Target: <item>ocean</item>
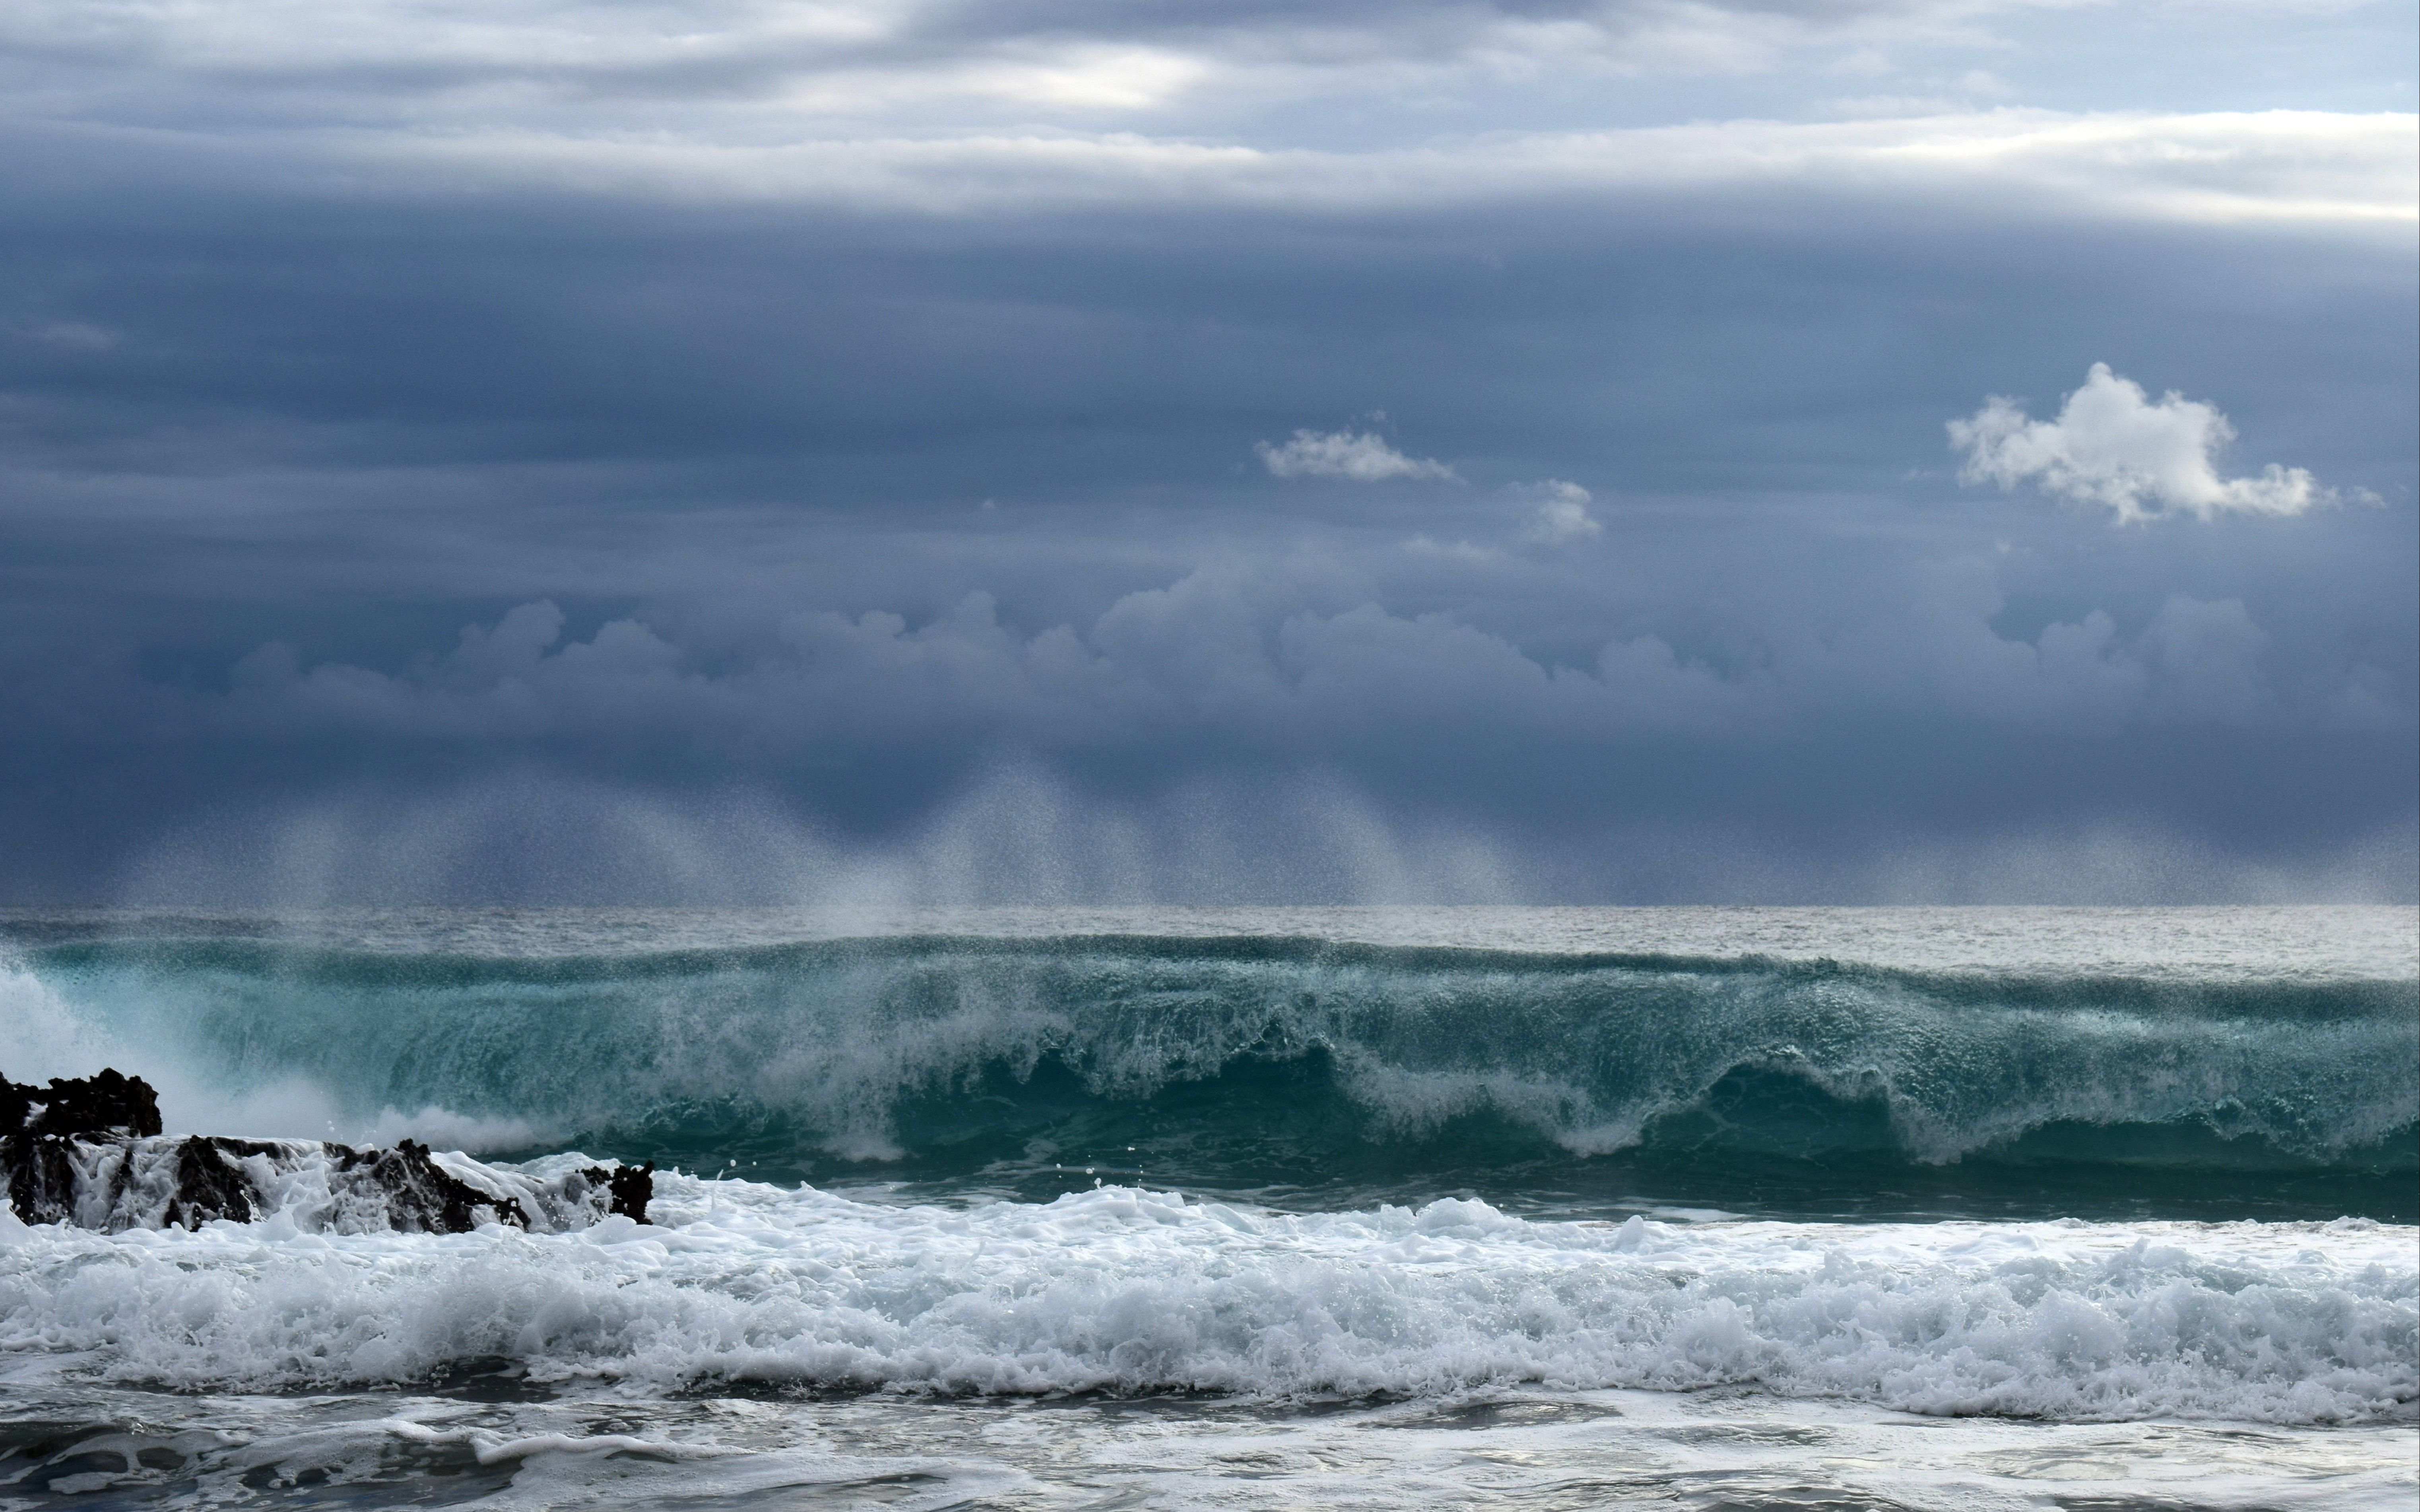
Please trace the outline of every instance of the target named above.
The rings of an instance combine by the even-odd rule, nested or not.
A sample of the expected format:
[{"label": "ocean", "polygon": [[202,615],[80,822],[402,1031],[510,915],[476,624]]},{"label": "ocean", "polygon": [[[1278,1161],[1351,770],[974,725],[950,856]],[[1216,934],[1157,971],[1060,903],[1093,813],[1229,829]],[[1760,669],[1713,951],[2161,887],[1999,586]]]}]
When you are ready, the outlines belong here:
[{"label": "ocean", "polygon": [[251,1222],[98,1229],[0,1218],[0,1508],[480,1504],[544,1507],[1960,1509],[2398,1508],[2420,1499],[2420,919],[2412,909],[1055,909],[801,915],[762,909],[0,913],[0,1074],[23,1081],[118,1068],[155,1086],[169,1132],[434,1146],[461,1170],[545,1179],[597,1159],[658,1164],[651,1214],[560,1232],[390,1233],[297,1196]]}]

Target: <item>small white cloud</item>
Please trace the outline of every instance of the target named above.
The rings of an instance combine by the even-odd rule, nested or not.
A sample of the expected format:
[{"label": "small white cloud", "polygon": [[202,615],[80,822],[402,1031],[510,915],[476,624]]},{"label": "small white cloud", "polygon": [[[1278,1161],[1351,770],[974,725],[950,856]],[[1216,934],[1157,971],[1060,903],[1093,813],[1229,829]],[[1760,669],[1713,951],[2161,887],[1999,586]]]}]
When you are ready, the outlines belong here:
[{"label": "small white cloud", "polygon": [[1593,497],[1582,486],[1561,480],[1550,480],[1524,487],[1521,491],[1543,499],[1517,537],[1523,544],[1554,547],[1600,536],[1604,527],[1587,512]]},{"label": "small white cloud", "polygon": [[1359,482],[1376,482],[1398,478],[1460,481],[1451,467],[1433,459],[1415,459],[1401,454],[1376,433],[1342,431],[1325,433],[1299,428],[1282,446],[1260,441],[1255,448],[1272,474],[1281,477],[1311,476],[1342,478]]},{"label": "small white cloud", "polygon": [[1977,69],[1969,71],[1959,80],[1961,91],[1970,97],[1998,99],[2012,96],[2015,92],[2012,86],[1987,70]]},{"label": "small white cloud", "polygon": [[1993,396],[1971,418],[1947,423],[1952,447],[1969,454],[1960,475],[1968,484],[1993,482],[2008,490],[2031,478],[2045,491],[2076,501],[2109,506],[2122,524],[2185,512],[2206,520],[2222,512],[2294,516],[2338,499],[2335,490],[2319,486],[2306,470],[2269,465],[2258,476],[2221,477],[2214,455],[2236,438],[2234,428],[2217,409],[2171,391],[2154,404],[2141,386],[2096,363],[2083,386],[2067,396],[2055,421],[2033,421],[2013,399]]}]

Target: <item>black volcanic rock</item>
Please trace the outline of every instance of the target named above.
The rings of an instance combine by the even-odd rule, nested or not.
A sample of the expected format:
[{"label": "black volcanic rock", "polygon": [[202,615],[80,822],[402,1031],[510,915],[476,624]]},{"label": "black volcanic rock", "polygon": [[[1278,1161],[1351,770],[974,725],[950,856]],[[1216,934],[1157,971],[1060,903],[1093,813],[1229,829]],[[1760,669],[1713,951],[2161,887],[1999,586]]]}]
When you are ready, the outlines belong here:
[{"label": "black volcanic rock", "polygon": [[255,1216],[252,1184],[236,1162],[250,1155],[267,1152],[270,1147],[256,1142],[193,1135],[179,1143],[176,1157],[176,1194],[167,1207],[164,1224],[192,1228],[220,1218],[247,1223]]},{"label": "black volcanic rock", "polygon": [[0,1134],[69,1134],[120,1133],[138,1137],[161,1134],[163,1126],[155,1091],[145,1081],[106,1068],[90,1078],[54,1078],[46,1088],[10,1082],[0,1076]]},{"label": "black volcanic rock", "polygon": [[154,1090],[140,1079],[105,1070],[87,1079],[54,1080],[45,1088],[0,1080],[0,1164],[12,1211],[25,1223],[72,1223],[114,1231],[132,1227],[195,1227],[219,1219],[248,1223],[287,1206],[303,1222],[350,1231],[466,1233],[488,1222],[554,1230],[587,1227],[612,1211],[646,1223],[655,1167],[583,1167],[551,1179],[466,1165],[449,1170],[426,1145],[405,1138],[389,1149],[358,1149],[332,1142],[163,1136]]},{"label": "black volcanic rock", "polygon": [[26,1222],[53,1222],[71,1218],[75,1207],[76,1173],[68,1144],[75,1136],[136,1138],[160,1134],[163,1125],[154,1090],[141,1079],[106,1068],[90,1078],[54,1078],[45,1086],[17,1084],[0,1075],[0,1166],[5,1166],[11,1208]]},{"label": "black volcanic rock", "polygon": [[649,1161],[640,1167],[620,1166],[610,1173],[611,1212],[626,1215],[642,1224],[648,1223],[647,1207],[653,1196],[653,1177],[655,1163]]},{"label": "black volcanic rock", "polygon": [[325,1147],[336,1159],[339,1172],[360,1172],[386,1196],[390,1225],[397,1230],[462,1233],[479,1227],[481,1210],[496,1221],[528,1228],[528,1217],[512,1204],[473,1188],[436,1165],[427,1145],[403,1138],[391,1149],[356,1150],[337,1144]]},{"label": "black volcanic rock", "polygon": [[647,1207],[653,1196],[655,1165],[651,1160],[641,1166],[586,1166],[571,1172],[562,1179],[564,1197],[572,1202],[593,1201],[593,1194],[607,1194],[607,1213],[628,1216],[642,1224],[648,1223]]},{"label": "black volcanic rock", "polygon": [[0,1165],[5,1165],[10,1204],[18,1217],[28,1224],[73,1220],[77,1184],[67,1136],[18,1134],[0,1139]]}]

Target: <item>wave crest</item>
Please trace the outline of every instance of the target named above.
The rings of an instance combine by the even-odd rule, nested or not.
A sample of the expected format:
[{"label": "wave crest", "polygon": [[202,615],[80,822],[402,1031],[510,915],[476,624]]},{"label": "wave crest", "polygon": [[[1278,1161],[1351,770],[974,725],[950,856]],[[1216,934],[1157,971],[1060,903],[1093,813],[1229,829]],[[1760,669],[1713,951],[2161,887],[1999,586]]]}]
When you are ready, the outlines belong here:
[{"label": "wave crest", "polygon": [[939,1169],[1132,1155],[1131,1169],[1246,1185],[1327,1165],[1524,1163],[1637,1151],[1714,1161],[1724,1152],[1807,1161],[1885,1160],[1911,1168],[2009,1159],[2194,1169],[2252,1165],[2403,1172],[2420,1110],[2420,986],[2409,981],[2186,982],[2079,975],[1942,974],[1748,957],[1550,955],[1245,938],[970,939],[927,937],[633,955],[504,958],[294,948],[240,940],[62,943],[26,957],[60,1033],[84,1049],[112,1045],[164,1087],[208,1085],[226,1106],[300,1083],[354,1136],[446,1129],[498,1152],[585,1141],[627,1153],[814,1174],[874,1157]]}]

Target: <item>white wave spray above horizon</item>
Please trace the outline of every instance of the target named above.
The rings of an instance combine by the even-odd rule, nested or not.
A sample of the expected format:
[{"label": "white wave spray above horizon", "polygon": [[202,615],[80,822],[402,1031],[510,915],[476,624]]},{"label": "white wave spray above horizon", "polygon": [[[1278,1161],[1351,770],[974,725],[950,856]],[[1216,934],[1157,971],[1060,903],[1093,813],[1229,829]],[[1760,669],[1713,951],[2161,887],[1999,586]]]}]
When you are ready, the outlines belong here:
[{"label": "white wave spray above horizon", "polygon": [[756,786],[675,794],[531,767],[409,795],[357,783],[199,815],[164,834],[122,871],[113,902],[128,906],[250,908],[458,905],[792,906],[844,920],[933,907],[1104,904],[1441,906],[1577,903],[1899,905],[1962,904],[2408,903],[2415,835],[2403,825],[2296,862],[2255,861],[2152,823],[2119,818],[1920,841],[1879,837],[1854,854],[1801,854],[1777,838],[1635,813],[1598,832],[1423,814],[1384,805],[1336,772],[1317,770],[1192,779],[1140,793],[1098,793],[1039,762],[995,761],[946,797],[872,833],[818,820],[810,805]]}]

